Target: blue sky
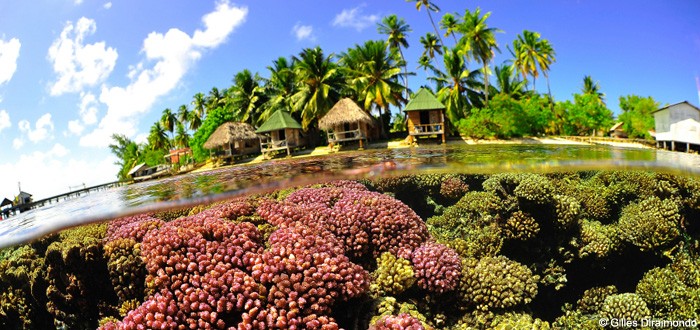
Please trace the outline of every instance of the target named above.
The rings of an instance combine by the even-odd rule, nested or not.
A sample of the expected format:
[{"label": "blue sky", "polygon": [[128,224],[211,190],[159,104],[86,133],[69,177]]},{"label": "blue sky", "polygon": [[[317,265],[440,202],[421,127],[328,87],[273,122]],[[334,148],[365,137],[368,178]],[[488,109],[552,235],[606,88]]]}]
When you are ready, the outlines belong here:
[{"label": "blue sky", "polygon": [[[377,21],[392,13],[404,18],[414,31],[409,36],[410,47],[404,51],[410,70],[417,73],[408,81],[412,90],[427,82],[425,74],[416,65],[421,52],[419,37],[433,30],[425,10],[417,11],[414,4],[398,0],[367,1],[275,0],[224,1],[194,0],[145,1],[67,0],[0,1],[0,150],[0,198],[17,195],[17,182],[37,199],[64,192],[72,186],[113,181],[118,170],[107,147],[112,133],[122,133],[140,142],[165,108],[177,109],[181,104],[190,104],[194,93],[229,87],[235,73],[246,68],[267,77],[266,67],[277,57],[296,55],[304,48],[320,45],[326,53],[339,53],[356,44],[372,39],[385,39],[376,30]],[[499,64],[511,57],[506,47],[524,30],[536,31],[551,42],[557,54],[557,62],[552,65],[550,75],[552,92],[556,100],[572,99],[572,94],[580,91],[583,75],[591,75],[600,85],[612,110],[618,112],[618,96],[632,94],[652,97],[664,104],[686,100],[698,105],[698,93],[694,79],[700,75],[700,28],[697,23],[700,2],[695,0],[655,1],[543,1],[491,0],[487,1],[435,1],[442,11],[433,14],[436,22],[448,11],[462,15],[466,8],[492,12],[488,24],[504,31],[496,36],[501,50],[493,63]],[[539,78],[536,89],[546,92],[545,80]]]}]

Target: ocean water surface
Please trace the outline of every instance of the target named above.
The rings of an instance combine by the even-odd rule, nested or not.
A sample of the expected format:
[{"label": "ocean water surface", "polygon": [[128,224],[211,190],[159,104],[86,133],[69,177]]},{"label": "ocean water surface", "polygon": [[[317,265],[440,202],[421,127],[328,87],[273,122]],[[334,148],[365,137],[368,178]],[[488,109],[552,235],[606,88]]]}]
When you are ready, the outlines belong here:
[{"label": "ocean water surface", "polygon": [[700,156],[661,150],[577,145],[449,145],[399,149],[344,152],[322,157],[301,157],[235,166],[118,187],[40,208],[0,221],[0,299],[0,325],[4,328],[128,329],[135,328],[230,328],[389,329],[397,324],[410,329],[539,328],[599,327],[601,320],[695,320],[700,310],[700,247]]}]

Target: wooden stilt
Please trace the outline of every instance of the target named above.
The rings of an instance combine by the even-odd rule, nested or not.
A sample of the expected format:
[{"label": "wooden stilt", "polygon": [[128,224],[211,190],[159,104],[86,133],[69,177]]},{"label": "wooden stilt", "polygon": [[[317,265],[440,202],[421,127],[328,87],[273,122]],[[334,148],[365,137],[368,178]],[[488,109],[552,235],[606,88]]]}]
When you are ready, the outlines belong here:
[{"label": "wooden stilt", "polygon": [[361,138],[359,141],[359,149],[357,150],[364,150],[363,145],[363,141]]},{"label": "wooden stilt", "polygon": [[675,145],[675,141],[671,141],[671,150],[674,151],[676,150]]}]

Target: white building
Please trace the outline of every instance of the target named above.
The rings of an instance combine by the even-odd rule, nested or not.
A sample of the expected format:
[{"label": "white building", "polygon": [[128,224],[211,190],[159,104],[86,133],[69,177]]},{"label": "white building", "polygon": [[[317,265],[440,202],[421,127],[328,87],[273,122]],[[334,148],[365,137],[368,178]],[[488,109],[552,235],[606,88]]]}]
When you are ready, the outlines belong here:
[{"label": "white building", "polygon": [[700,148],[700,109],[686,101],[684,101],[657,110],[653,112],[655,123],[655,135],[658,147],[674,150],[680,149],[686,151]]}]

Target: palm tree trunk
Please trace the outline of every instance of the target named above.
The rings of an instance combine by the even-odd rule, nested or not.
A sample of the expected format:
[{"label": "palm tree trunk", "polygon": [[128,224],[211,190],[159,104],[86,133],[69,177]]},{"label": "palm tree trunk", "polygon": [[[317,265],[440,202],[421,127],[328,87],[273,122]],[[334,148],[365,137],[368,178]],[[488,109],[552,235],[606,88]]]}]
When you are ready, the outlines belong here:
[{"label": "palm tree trunk", "polygon": [[430,9],[426,7],[426,11],[428,15],[432,25],[433,26],[437,36],[440,41],[441,45],[445,46],[444,45],[444,43],[438,30],[435,24],[431,14],[430,11]]},{"label": "palm tree trunk", "polygon": [[488,62],[484,61],[483,63],[483,67],[484,81],[485,87],[484,91],[485,95],[485,106],[488,107],[489,95],[489,76],[487,70],[487,66]]},{"label": "palm tree trunk", "polygon": [[399,45],[398,49],[403,62],[404,62],[404,84],[406,95],[406,100],[408,100],[410,96],[409,95],[408,82],[407,63],[407,62],[404,57],[400,46]]}]

